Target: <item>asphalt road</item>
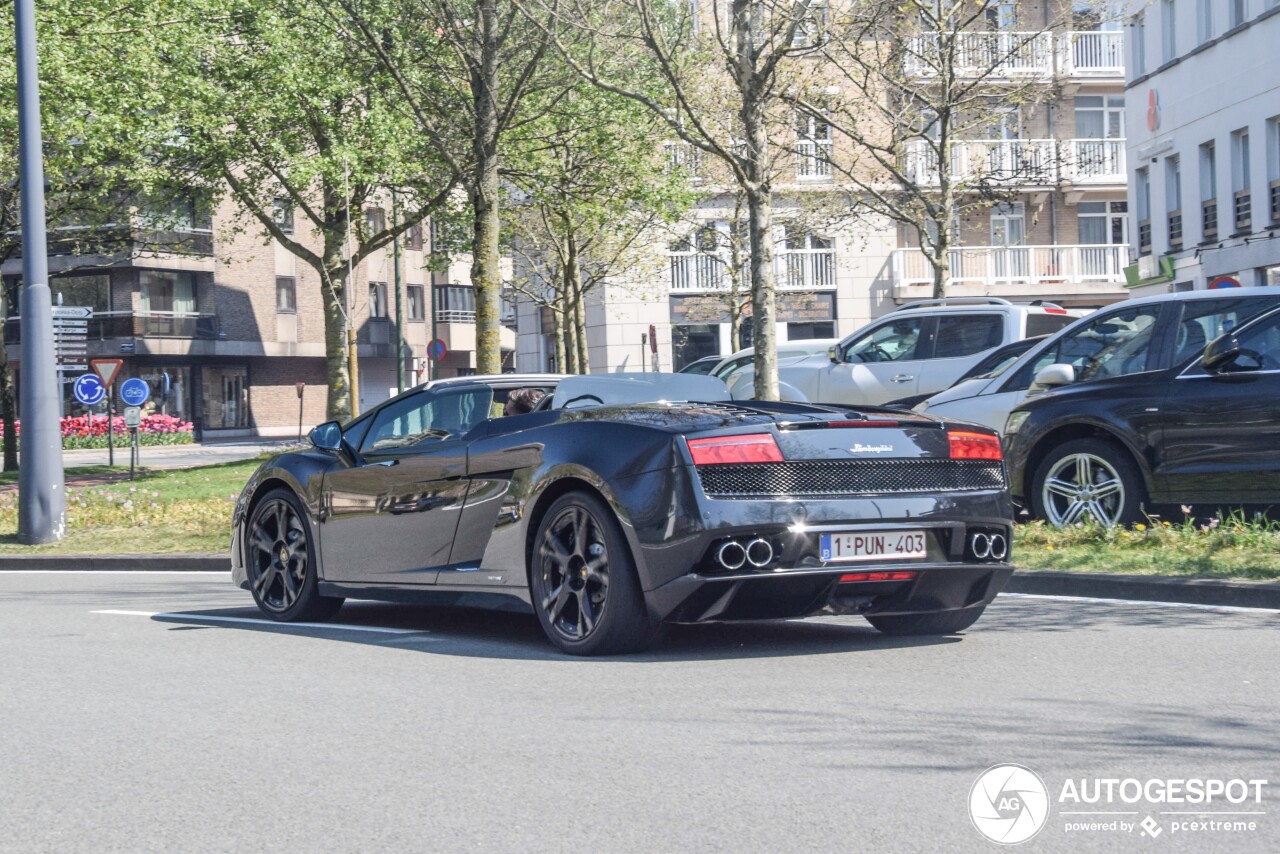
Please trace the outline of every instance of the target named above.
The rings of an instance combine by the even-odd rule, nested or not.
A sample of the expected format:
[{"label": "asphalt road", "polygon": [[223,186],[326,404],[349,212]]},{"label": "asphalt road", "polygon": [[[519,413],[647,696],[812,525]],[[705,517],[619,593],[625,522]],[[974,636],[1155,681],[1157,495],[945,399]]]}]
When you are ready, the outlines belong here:
[{"label": "asphalt road", "polygon": [[[1280,851],[1280,613],[1003,597],[961,638],[900,640],[881,637],[856,618],[676,628],[652,654],[608,660],[574,660],[554,654],[529,616],[360,604],[345,607],[335,626],[279,628],[257,622],[248,598],[222,575],[0,573],[0,851],[206,851],[938,852],[999,850],[980,836],[969,816],[969,791],[985,768],[1019,762],[1043,778],[1053,805],[1042,831],[1017,851]],[[1258,812],[1252,832],[1174,831],[1170,805],[1074,806],[1075,810],[1122,811],[1124,821],[1159,820],[1158,838],[1118,830],[1069,831],[1059,793],[1068,778],[1209,778],[1270,779],[1262,803],[1212,808]]]}]

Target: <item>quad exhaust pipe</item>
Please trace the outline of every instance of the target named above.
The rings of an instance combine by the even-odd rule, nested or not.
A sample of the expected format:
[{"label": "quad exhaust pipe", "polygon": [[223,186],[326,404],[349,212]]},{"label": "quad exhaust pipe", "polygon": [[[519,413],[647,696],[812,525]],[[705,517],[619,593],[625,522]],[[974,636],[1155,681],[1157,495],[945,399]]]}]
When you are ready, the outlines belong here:
[{"label": "quad exhaust pipe", "polygon": [[723,543],[716,552],[716,560],[720,568],[731,571],[736,571],[749,564],[755,568],[762,568],[773,562],[774,556],[773,546],[767,539],[756,538],[751,540],[729,540]]},{"label": "quad exhaust pipe", "polygon": [[1002,534],[990,534],[978,532],[970,536],[970,548],[974,556],[980,560],[992,559],[998,561],[1004,560],[1008,554],[1008,539]]}]

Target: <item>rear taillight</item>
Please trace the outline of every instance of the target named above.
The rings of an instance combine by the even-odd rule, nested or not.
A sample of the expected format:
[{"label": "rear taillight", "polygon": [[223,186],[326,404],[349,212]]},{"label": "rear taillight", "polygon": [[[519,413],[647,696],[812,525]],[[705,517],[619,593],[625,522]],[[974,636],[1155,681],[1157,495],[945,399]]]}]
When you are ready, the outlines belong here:
[{"label": "rear taillight", "polygon": [[1048,307],[1044,308],[1045,313],[1054,314],[1059,314],[1063,315],[1067,314],[1067,310],[1059,307]]},{"label": "rear taillight", "polygon": [[948,436],[950,447],[950,458],[955,459],[978,460],[1002,460],[1002,452],[999,437],[989,434],[964,431],[949,431]]},{"label": "rear taillight", "polygon": [[700,466],[705,465],[782,462],[783,458],[772,434],[748,434],[688,440],[688,444],[694,465]]},{"label": "rear taillight", "polygon": [[839,583],[850,583],[874,581],[898,581],[915,579],[917,573],[913,571],[882,571],[880,572],[868,572],[846,573],[840,577]]}]

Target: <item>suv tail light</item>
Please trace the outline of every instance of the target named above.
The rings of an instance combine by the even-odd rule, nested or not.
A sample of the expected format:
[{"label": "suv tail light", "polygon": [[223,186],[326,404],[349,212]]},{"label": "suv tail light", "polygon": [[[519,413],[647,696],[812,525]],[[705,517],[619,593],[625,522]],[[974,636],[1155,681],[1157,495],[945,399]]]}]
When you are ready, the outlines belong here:
[{"label": "suv tail light", "polygon": [[771,433],[715,437],[688,440],[688,446],[695,466],[708,465],[783,462],[783,457]]},{"label": "suv tail light", "polygon": [[989,434],[965,431],[949,431],[948,436],[950,447],[950,455],[951,459],[972,460],[1001,460],[1003,456],[999,437]]}]

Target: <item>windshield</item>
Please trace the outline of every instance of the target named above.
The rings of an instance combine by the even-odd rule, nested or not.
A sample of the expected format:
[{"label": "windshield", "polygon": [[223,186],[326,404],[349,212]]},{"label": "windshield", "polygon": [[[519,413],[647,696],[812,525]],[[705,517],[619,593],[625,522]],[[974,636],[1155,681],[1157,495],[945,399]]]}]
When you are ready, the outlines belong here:
[{"label": "windshield", "polygon": [[725,383],[714,377],[689,374],[648,372],[644,373],[622,373],[566,377],[558,384],[550,407],[557,409],[672,401],[726,401],[731,399]]}]

